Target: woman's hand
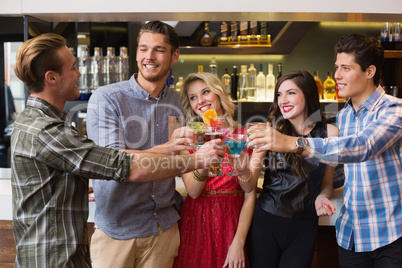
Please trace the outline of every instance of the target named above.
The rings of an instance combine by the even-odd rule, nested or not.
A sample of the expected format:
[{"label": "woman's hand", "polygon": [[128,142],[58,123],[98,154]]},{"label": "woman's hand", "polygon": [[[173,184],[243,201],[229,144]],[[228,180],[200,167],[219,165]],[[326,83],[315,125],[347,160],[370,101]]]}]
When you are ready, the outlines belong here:
[{"label": "woman's hand", "polygon": [[233,240],[232,244],[230,245],[226,259],[223,267],[236,268],[241,268],[245,267],[245,262],[244,245]]},{"label": "woman's hand", "polygon": [[322,195],[318,195],[315,201],[315,206],[317,214],[317,216],[330,216],[334,214],[336,210],[335,207],[331,201],[326,197]]}]

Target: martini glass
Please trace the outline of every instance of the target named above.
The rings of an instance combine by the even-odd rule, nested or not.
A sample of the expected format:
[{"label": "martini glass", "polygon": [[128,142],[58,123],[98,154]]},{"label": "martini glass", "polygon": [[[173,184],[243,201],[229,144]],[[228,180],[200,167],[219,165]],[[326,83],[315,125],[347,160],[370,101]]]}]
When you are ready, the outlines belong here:
[{"label": "martini glass", "polygon": [[242,152],[244,147],[246,143],[247,137],[246,130],[239,126],[232,132],[228,131],[224,136],[224,140],[226,144],[229,148],[230,154],[234,157],[233,164],[233,171],[229,173],[228,174],[228,175],[233,176],[237,176],[239,175],[237,166],[238,158],[240,157],[240,153]]},{"label": "martini glass", "polygon": [[203,145],[204,141],[204,137],[206,130],[207,132],[207,127],[203,122],[197,121],[194,120],[187,123],[187,126],[197,131],[197,140],[195,144],[189,144],[192,146],[197,150]]}]

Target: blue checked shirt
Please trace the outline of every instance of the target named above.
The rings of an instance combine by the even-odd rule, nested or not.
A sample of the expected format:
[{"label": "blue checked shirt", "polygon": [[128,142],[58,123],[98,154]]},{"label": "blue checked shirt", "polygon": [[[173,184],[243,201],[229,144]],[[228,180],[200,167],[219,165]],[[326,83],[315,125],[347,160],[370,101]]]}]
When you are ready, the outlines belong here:
[{"label": "blue checked shirt", "polygon": [[344,203],[336,223],[337,242],[340,247],[351,250],[354,245],[356,252],[368,252],[387,245],[402,237],[402,155],[401,149],[402,139],[402,100],[386,94],[382,88],[378,87],[362,105],[355,111],[349,99],[344,108],[337,114],[337,125],[340,130],[340,134],[338,138],[318,139],[309,139],[309,143],[312,150],[310,157],[316,157],[327,163],[344,163],[345,174],[344,197]]},{"label": "blue checked shirt", "polygon": [[[166,86],[157,98],[151,97],[136,81],[137,74],[133,74],[129,80],[107,85],[96,90],[92,95],[88,103],[87,120],[88,137],[93,140],[99,145],[115,149],[124,149],[145,150],[168,141],[168,126],[170,116],[181,117],[183,113],[178,94]],[[165,180],[142,182],[130,182],[123,185],[112,181],[94,181],[94,191],[96,202],[95,225],[110,237],[123,240],[154,235],[158,234],[158,224],[164,231],[180,220],[178,209],[183,199],[175,189],[175,179],[173,177]],[[166,162],[162,161],[154,164],[159,168],[166,168]],[[146,161],[141,160],[140,164],[149,165]]]}]

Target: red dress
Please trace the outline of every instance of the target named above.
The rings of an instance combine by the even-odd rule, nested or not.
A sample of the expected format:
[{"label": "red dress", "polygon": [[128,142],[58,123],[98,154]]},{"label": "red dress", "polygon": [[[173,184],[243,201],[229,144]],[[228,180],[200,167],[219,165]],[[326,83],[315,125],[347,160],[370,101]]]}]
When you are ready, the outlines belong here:
[{"label": "red dress", "polygon": [[[210,268],[223,267],[229,248],[235,235],[244,198],[244,194],[235,194],[203,193],[196,200],[187,195],[181,210],[181,221],[179,222],[180,232],[180,245],[178,255],[175,260],[173,267],[204,268]],[[216,177],[208,177],[203,192],[210,191],[242,191],[237,178],[232,176],[224,175]],[[228,165],[222,164],[223,172],[227,171]]]}]

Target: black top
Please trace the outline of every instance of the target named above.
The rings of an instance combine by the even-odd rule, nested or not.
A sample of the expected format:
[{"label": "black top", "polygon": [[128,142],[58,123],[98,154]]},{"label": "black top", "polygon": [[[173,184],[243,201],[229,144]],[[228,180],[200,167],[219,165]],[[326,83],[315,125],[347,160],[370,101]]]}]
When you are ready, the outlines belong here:
[{"label": "black top", "polygon": [[[325,170],[326,165],[318,162],[316,158],[305,159],[304,164],[307,165],[309,177],[305,181],[292,172],[290,163],[285,160],[282,153],[267,152],[267,162],[272,165],[276,165],[276,171],[271,171],[268,164],[264,175],[263,189],[257,201],[257,205],[267,212],[281,217],[297,219],[318,220],[314,204],[316,198],[320,192],[321,183]],[[324,138],[328,137],[326,124],[321,123],[317,123],[311,132],[307,136],[307,138]]]}]

